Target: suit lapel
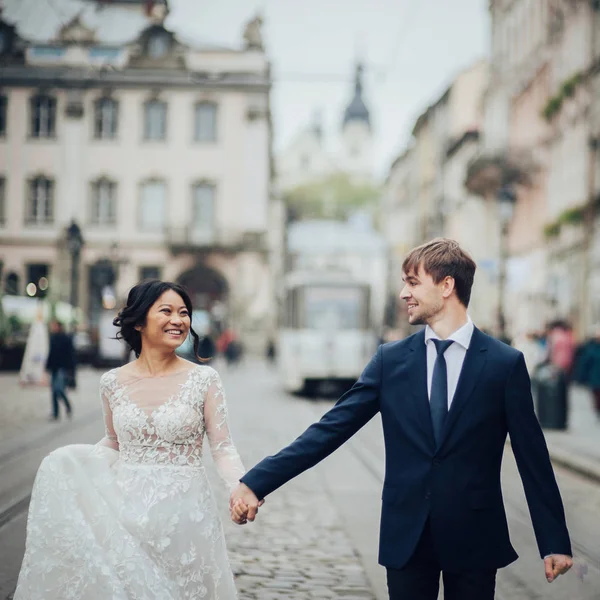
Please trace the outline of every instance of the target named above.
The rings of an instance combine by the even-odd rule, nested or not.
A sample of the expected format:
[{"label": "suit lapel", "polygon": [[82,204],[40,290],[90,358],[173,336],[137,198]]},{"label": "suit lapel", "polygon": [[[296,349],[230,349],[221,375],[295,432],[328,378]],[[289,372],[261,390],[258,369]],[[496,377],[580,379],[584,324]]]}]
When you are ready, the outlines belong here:
[{"label": "suit lapel", "polygon": [[471,395],[486,361],[486,354],[487,348],[485,336],[476,328],[474,328],[470,344],[466,354],[459,378],[456,391],[443,429],[440,445],[442,445],[454,426],[461,412],[465,406]]},{"label": "suit lapel", "polygon": [[410,380],[408,388],[412,395],[414,407],[417,414],[417,420],[420,425],[429,445],[434,449],[435,443],[427,389],[427,360],[425,339],[425,333],[423,331],[414,336],[407,367],[410,374]]}]

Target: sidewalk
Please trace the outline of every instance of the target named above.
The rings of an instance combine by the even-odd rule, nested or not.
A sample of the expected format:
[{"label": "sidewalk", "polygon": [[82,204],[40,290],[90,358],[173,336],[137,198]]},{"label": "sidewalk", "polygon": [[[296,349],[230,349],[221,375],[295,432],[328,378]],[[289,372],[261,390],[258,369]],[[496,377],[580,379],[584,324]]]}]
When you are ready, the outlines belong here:
[{"label": "sidewalk", "polygon": [[594,411],[590,392],[581,386],[573,385],[569,391],[569,405],[568,428],[565,432],[548,430],[544,432],[551,457],[553,462],[566,468],[581,474],[600,483],[600,421]]}]

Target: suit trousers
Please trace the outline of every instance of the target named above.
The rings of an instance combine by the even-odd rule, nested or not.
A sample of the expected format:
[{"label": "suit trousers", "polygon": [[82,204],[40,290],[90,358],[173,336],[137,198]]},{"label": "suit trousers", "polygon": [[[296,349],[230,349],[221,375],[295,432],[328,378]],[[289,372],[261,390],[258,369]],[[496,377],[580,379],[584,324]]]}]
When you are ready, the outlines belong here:
[{"label": "suit trousers", "polygon": [[444,584],[444,600],[493,600],[495,591],[496,569],[456,573],[442,572],[436,552],[429,520],[425,524],[423,532],[412,556],[404,567],[400,569],[387,568],[387,581],[390,600],[437,600],[439,591],[441,572]]}]

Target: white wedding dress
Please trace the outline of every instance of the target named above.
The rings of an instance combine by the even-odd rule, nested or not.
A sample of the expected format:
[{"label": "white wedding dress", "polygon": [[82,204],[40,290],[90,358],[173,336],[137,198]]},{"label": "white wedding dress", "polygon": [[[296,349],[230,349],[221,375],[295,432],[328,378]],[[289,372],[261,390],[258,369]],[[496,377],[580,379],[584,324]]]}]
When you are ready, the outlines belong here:
[{"label": "white wedding dress", "polygon": [[219,473],[231,489],[245,472],[228,430],[226,402],[220,379],[215,370],[207,366],[194,366],[183,371],[160,377],[138,377],[116,369],[103,375],[100,382],[107,436],[97,445],[71,445],[56,450],[44,459],[36,477],[28,517],[26,550],[14,600],[178,600],[186,599],[231,600],[237,597],[220,519],[203,464],[202,445],[205,432]]}]

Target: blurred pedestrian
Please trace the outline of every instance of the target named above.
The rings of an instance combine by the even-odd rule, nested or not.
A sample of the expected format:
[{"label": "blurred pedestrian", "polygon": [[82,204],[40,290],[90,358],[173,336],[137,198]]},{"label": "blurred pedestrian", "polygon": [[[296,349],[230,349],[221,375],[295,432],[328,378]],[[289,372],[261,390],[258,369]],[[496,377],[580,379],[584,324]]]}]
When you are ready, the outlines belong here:
[{"label": "blurred pedestrian", "polygon": [[217,351],[224,356],[227,362],[228,366],[236,365],[240,360],[242,356],[243,350],[242,346],[232,328],[228,327],[221,334],[217,342]]},{"label": "blurred pedestrian", "polygon": [[228,365],[231,366],[238,364],[241,360],[243,355],[243,347],[240,341],[234,338],[230,341],[225,350],[224,354]]},{"label": "blurred pedestrian", "polygon": [[523,353],[527,369],[531,376],[534,374],[539,365],[543,363],[547,356],[546,352],[540,345],[536,338],[536,333],[532,331],[527,331],[517,335],[513,341],[513,345],[515,348]]},{"label": "blurred pedestrian", "polygon": [[593,328],[592,336],[583,344],[578,353],[577,359],[574,366],[573,379],[582,385],[590,389],[593,395],[595,412],[600,421],[600,324]]},{"label": "blurred pedestrian", "polygon": [[47,327],[43,320],[43,316],[40,309],[30,328],[20,369],[19,380],[22,385],[35,384],[46,384],[47,380],[45,374],[45,365],[49,349],[49,339]]},{"label": "blurred pedestrian", "polygon": [[46,363],[46,370],[50,372],[51,376],[51,385],[52,411],[50,419],[55,421],[59,419],[59,399],[63,402],[65,407],[67,416],[71,418],[72,412],[72,408],[66,393],[67,385],[67,379],[70,372],[74,370],[75,366],[75,354],[72,339],[64,330],[63,324],[56,320],[53,320],[50,325],[50,329],[51,333],[48,357]]},{"label": "blurred pedestrian", "polygon": [[216,343],[216,348],[218,353],[224,355],[227,347],[231,341],[235,338],[233,330],[230,327],[226,327],[219,335]]},{"label": "blurred pedestrian", "polygon": [[547,340],[550,363],[561,371],[567,380],[571,377],[575,357],[576,341],[570,324],[565,321],[560,320],[554,322],[550,325]]}]

